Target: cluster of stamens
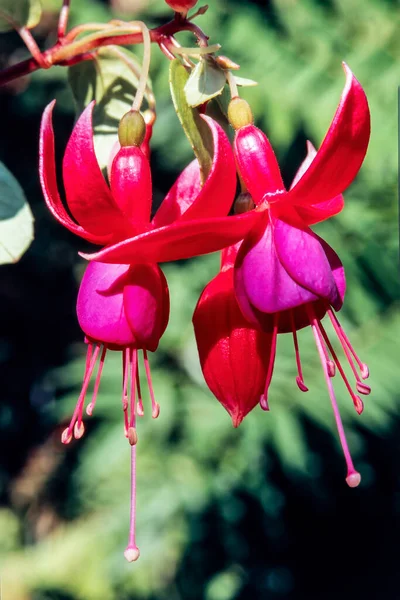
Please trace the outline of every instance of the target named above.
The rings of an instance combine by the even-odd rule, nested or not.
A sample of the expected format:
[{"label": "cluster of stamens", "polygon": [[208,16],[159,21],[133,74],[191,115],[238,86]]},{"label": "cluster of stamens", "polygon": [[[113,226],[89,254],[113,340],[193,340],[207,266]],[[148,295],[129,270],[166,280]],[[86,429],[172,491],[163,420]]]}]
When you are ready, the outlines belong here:
[{"label": "cluster of stamens", "polygon": [[[338,370],[352,400],[357,413],[361,414],[364,408],[363,400],[354,392],[338,357],[320,320],[316,316],[313,307],[310,303],[306,308],[323,370],[333,410],[340,440],[347,466],[346,482],[351,487],[357,487],[361,480],[360,474],[355,470],[349,450],[336,398],[331,380]],[[355,379],[355,388],[360,395],[369,395],[371,391],[370,387],[362,381],[369,377],[368,366],[360,360],[348,337],[331,308],[329,306],[327,313]],[[265,390],[260,400],[260,405],[263,410],[269,410],[268,397],[268,390],[271,382],[275,358],[279,319],[279,314],[275,314],[272,336],[271,353],[268,366]],[[309,391],[304,381],[293,311],[291,311],[291,319],[293,340],[298,374],[296,378],[296,382],[300,390],[304,392]]]},{"label": "cluster of stamens", "polygon": [[[144,408],[140,383],[138,359],[138,349],[132,347],[122,348],[122,365],[123,375],[122,398],[122,406],[124,418],[124,433],[131,446],[131,495],[130,518],[129,541],[124,554],[126,559],[130,562],[137,560],[140,554],[135,541],[136,499],[136,446],[138,439],[136,428],[136,416],[144,416]],[[73,437],[79,440],[84,434],[85,428],[83,421],[83,413],[86,395],[97,361],[98,368],[91,400],[86,409],[87,416],[92,416],[96,402],[107,349],[106,345],[95,342],[88,341],[88,346],[83,384],[74,412],[69,425],[62,433],[61,439],[64,444],[69,444]],[[157,418],[160,411],[160,406],[155,400],[149,363],[146,349],[142,349],[146,377],[151,401],[152,417]]]}]

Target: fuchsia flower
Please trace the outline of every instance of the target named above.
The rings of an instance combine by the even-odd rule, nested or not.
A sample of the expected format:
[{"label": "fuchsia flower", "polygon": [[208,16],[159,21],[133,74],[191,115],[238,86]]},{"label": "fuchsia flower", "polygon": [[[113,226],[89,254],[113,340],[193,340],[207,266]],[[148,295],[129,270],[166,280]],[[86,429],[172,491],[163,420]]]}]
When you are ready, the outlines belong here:
[{"label": "fuchsia flower", "polygon": [[[267,374],[261,403],[264,408],[268,406],[268,389],[271,381],[275,356],[277,333],[292,332],[298,371],[297,384],[302,391],[308,391],[303,378],[296,331],[308,325],[312,328],[329,392],[348,468],[347,481],[350,486],[357,486],[361,478],[355,470],[349,453],[331,380],[337,367],[359,414],[364,408],[359,396],[354,393],[321,322],[323,315],[328,314],[355,377],[357,391],[362,394],[370,394],[370,388],[360,380],[368,377],[368,368],[358,357],[332,309],[341,310],[345,291],[344,269],[336,253],[318,236],[310,230],[308,226],[337,214],[343,207],[342,193],[355,177],[363,161],[369,140],[370,126],[368,106],[364,91],[345,64],[346,84],[334,119],[318,152],[309,144],[307,157],[300,169],[289,191],[285,189],[273,150],[266,136],[253,125],[250,109],[242,100],[232,101],[231,120],[236,129],[234,153],[241,178],[260,213],[260,219],[245,238],[238,252],[234,267],[234,285],[236,298],[243,315],[251,325],[271,334],[271,350],[265,357],[268,362]],[[199,345],[202,365],[205,358]]]},{"label": "fuchsia flower", "polygon": [[[151,177],[148,159],[148,134],[141,145],[123,145],[113,157],[110,172],[110,188],[106,183],[96,159],[93,144],[92,121],[93,103],[87,107],[77,122],[67,146],[63,164],[63,175],[68,207],[75,220],[71,218],[62,204],[57,187],[54,152],[54,139],[51,121],[53,103],[45,109],[42,122],[40,142],[40,176],[46,203],[57,220],[71,231],[93,243],[118,245],[123,239],[139,240],[139,247],[148,237],[157,249],[152,253],[149,244],[146,251],[136,251],[134,264],[105,264],[97,261],[88,266],[80,287],[77,308],[79,322],[86,336],[88,348],[83,385],[70,425],[63,433],[62,441],[67,444],[73,437],[80,438],[84,432],[82,417],[87,389],[97,362],[99,366],[92,399],[85,410],[90,416],[93,412],[107,349],[121,351],[123,367],[122,402],[124,417],[125,433],[132,446],[132,491],[130,536],[125,555],[130,562],[140,556],[135,541],[135,508],[136,414],[143,415],[143,406],[139,382],[138,351],[142,350],[154,417],[158,417],[159,407],[154,397],[147,354],[148,350],[155,351],[168,322],[169,312],[169,299],[167,283],[162,272],[156,263],[161,249],[168,253],[181,231],[188,232],[186,221],[190,216],[226,215],[231,207],[236,187],[236,170],[229,142],[223,131],[212,119],[204,117],[210,128],[214,143],[214,151],[212,167],[204,185],[200,185],[200,171],[197,161],[193,161],[177,180],[152,220],[150,220],[152,193]],[[191,243],[184,250],[184,256],[191,256]],[[228,239],[232,239],[232,232],[227,232]]]},{"label": "fuchsia flower", "polygon": [[272,351],[272,334],[254,328],[244,317],[238,306],[233,287],[233,267],[237,252],[237,247],[232,247],[222,253],[221,271],[206,287],[199,300],[193,318],[194,329],[203,373],[208,386],[231,416],[234,427],[238,426],[246,415],[259,403],[264,390],[270,355]]}]

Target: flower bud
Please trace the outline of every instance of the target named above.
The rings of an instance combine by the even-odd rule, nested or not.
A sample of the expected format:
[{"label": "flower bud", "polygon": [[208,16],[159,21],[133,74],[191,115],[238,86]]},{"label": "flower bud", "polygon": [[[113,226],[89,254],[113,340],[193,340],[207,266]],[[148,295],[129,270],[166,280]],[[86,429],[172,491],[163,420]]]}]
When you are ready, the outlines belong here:
[{"label": "flower bud", "polygon": [[259,403],[264,391],[271,348],[271,335],[255,329],[246,321],[239,308],[233,288],[233,267],[222,271],[207,285],[200,298],[193,316],[193,322],[203,375],[209,388],[231,416],[234,427],[238,426],[246,415]]},{"label": "flower bud", "polygon": [[255,205],[252,197],[250,193],[246,192],[241,192],[235,201],[233,209],[235,214],[241,214],[249,211],[254,209]]},{"label": "flower bud", "polygon": [[197,0],[165,0],[168,5],[176,12],[183,13],[185,14],[192,8],[197,4]]},{"label": "flower bud", "polygon": [[142,115],[137,111],[131,110],[124,115],[121,120],[118,129],[118,136],[121,147],[132,146],[140,146],[145,138],[146,130],[146,124]]},{"label": "flower bud", "polygon": [[250,106],[246,100],[237,97],[232,99],[228,107],[228,117],[229,121],[236,131],[237,130],[248,125],[253,124],[254,120],[252,112]]}]

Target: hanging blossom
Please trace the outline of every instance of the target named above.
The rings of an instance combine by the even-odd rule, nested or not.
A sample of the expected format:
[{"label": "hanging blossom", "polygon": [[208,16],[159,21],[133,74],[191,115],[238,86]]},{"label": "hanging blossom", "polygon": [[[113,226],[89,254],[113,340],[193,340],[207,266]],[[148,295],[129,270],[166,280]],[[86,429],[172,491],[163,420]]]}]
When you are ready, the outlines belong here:
[{"label": "hanging blossom", "polygon": [[[308,156],[301,166],[289,191],[285,189],[273,150],[266,136],[254,126],[250,108],[242,99],[233,100],[230,107],[230,120],[236,130],[234,145],[235,157],[245,192],[240,195],[237,205],[237,212],[256,206],[261,216],[241,245],[234,264],[234,288],[229,291],[231,303],[234,294],[243,315],[249,324],[271,334],[271,346],[265,357],[268,367],[260,403],[262,408],[268,410],[268,390],[272,378],[278,333],[292,333],[298,374],[296,380],[301,391],[308,391],[303,376],[296,331],[304,327],[311,326],[325,377],[347,465],[347,483],[353,488],[360,483],[360,475],[353,467],[331,380],[337,368],[347,388],[358,413],[363,411],[363,401],[353,390],[320,320],[327,314],[333,326],[355,378],[355,388],[359,394],[370,394],[370,388],[363,381],[369,375],[367,366],[360,360],[335,314],[342,306],[346,287],[344,269],[337,255],[309,226],[337,214],[343,207],[342,193],[356,176],[366,153],[370,131],[369,111],[364,91],[345,64],[346,84],[333,121],[318,152],[308,143]],[[202,349],[199,345],[201,361],[203,365]]]},{"label": "hanging blossom", "polygon": [[252,326],[244,317],[237,302],[233,286],[233,268],[239,244],[222,252],[220,273],[205,287],[194,312],[193,322],[203,375],[210,389],[231,416],[234,427],[238,427],[242,420],[259,402],[264,389],[272,346],[272,335]]},{"label": "hanging blossom", "polygon": [[[68,208],[73,218],[69,216],[59,196],[56,177],[52,120],[53,103],[44,110],[40,140],[40,173],[42,186],[47,206],[59,222],[71,231],[91,242],[99,244],[115,244],[126,238],[146,240],[149,235],[157,246],[168,249],[180,232],[187,235],[187,217],[209,215],[214,219],[229,212],[234,196],[236,185],[236,170],[229,142],[223,131],[211,118],[203,117],[211,130],[214,147],[212,166],[203,186],[198,162],[194,161],[185,169],[173,186],[151,220],[152,186],[148,157],[149,127],[144,131],[144,123],[139,113],[126,115],[128,120],[120,130],[121,147],[112,150],[109,173],[110,185],[105,180],[95,157],[92,123],[93,103],[86,108],[77,122],[67,146],[63,163],[63,178]],[[93,393],[86,410],[88,415],[93,414],[107,350],[120,351],[122,355],[122,401],[125,434],[132,446],[131,459],[132,484],[130,534],[125,556],[130,561],[136,560],[140,554],[135,541],[136,487],[136,415],[143,415],[144,410],[140,386],[138,354],[142,350],[152,409],[152,417],[158,417],[159,407],[154,395],[147,352],[156,350],[169,319],[169,294],[166,280],[154,257],[145,252],[137,255],[134,264],[109,264],[94,262],[88,265],[80,287],[77,305],[78,320],[85,335],[88,346],[83,384],[71,422],[62,435],[62,442],[69,443],[73,437],[80,438],[84,434],[83,414],[88,386],[98,364]],[[240,224],[236,235],[242,235],[244,225]],[[227,232],[228,238],[232,240],[232,232]],[[186,248],[184,256],[191,256]]]}]

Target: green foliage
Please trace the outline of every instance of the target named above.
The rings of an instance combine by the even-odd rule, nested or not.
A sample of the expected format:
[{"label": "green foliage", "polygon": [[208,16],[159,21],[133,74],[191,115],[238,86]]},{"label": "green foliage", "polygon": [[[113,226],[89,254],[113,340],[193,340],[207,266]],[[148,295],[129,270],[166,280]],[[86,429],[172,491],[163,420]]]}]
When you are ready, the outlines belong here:
[{"label": "green foliage", "polygon": [[39,23],[42,12],[42,5],[41,0],[1,0],[0,5],[0,33],[22,27],[33,28]]},{"label": "green foliage", "polygon": [[23,190],[15,178],[5,166],[4,164],[0,162],[0,264],[4,264],[17,262],[30,245],[33,239],[33,216],[25,197]]},{"label": "green foliage", "polygon": [[223,70],[211,60],[206,58],[202,58],[193,69],[185,86],[185,91],[187,100],[190,106],[195,107],[204,103],[221,94],[226,82],[226,76]]},{"label": "green foliage", "polygon": [[[68,79],[76,103],[78,115],[92,100],[96,101],[93,120],[94,128],[94,136],[96,153],[99,163],[102,168],[107,166],[110,150],[118,138],[117,132],[120,119],[131,108],[138,84],[138,73],[140,73],[140,64],[133,53],[123,48],[112,47],[100,49],[96,60],[79,63],[69,68]],[[151,85],[149,81],[146,99],[151,91]]]},{"label": "green foliage", "polygon": [[190,78],[185,68],[177,58],[171,62],[169,79],[170,83],[171,94],[175,109],[181,124],[200,164],[203,181],[207,176],[212,166],[212,139],[208,127],[202,120],[197,111],[193,109],[188,101],[187,88]]}]

